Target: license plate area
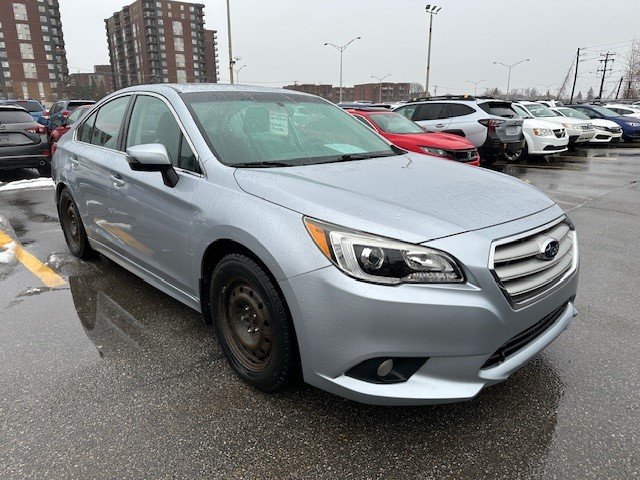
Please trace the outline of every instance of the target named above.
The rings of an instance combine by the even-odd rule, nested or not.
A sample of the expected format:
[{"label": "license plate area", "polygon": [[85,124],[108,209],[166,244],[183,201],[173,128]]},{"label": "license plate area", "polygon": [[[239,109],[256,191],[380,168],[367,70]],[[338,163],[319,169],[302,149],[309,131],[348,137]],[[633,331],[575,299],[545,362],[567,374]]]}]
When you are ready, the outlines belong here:
[{"label": "license plate area", "polygon": [[520,131],[520,127],[518,126],[507,126],[506,130],[506,134],[510,136],[514,136],[519,135]]}]

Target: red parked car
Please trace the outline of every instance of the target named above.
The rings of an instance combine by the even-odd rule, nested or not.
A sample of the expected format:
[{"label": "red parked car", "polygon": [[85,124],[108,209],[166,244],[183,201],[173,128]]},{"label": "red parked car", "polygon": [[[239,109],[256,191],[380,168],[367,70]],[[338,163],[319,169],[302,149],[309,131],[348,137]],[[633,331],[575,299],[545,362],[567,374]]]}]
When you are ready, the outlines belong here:
[{"label": "red parked car", "polygon": [[63,135],[69,130],[71,125],[83,118],[84,116],[93,105],[84,105],[77,108],[66,117],[58,119],[54,122],[54,127],[50,134],[51,155],[56,151],[56,144],[59,139]]},{"label": "red parked car", "polygon": [[435,156],[476,166],[480,166],[480,157],[476,148],[471,142],[460,136],[446,133],[432,132],[427,132],[418,124],[397,113],[382,109],[347,109],[348,112],[363,123],[377,132],[396,146],[409,151]]}]

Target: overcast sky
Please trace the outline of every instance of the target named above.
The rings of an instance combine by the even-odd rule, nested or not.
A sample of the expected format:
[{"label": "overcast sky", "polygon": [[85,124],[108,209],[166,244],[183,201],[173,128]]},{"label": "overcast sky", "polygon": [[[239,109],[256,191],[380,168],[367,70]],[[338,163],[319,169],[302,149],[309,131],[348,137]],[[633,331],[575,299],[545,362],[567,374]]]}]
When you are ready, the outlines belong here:
[{"label": "overcast sky", "polygon": [[[532,60],[513,69],[511,88],[535,87],[544,90],[541,84],[555,83],[554,90],[564,81],[578,46],[596,47],[586,50],[578,87],[584,94],[590,86],[599,87],[597,57],[607,49],[619,53],[604,92],[612,91],[622,75],[623,54],[634,36],[640,37],[640,0],[618,0],[607,2],[590,0],[440,0],[441,12],[434,20],[431,85],[439,85],[438,93],[463,93],[473,88],[467,81],[488,80],[481,86],[506,88],[507,70],[492,63],[497,60],[509,65],[527,57]],[[339,83],[338,51],[323,45],[326,41],[342,45],[357,35],[363,37],[344,52],[345,85],[370,82],[372,75],[381,76],[391,74],[389,81],[412,81],[424,83],[426,61],[428,16],[425,11],[426,0],[231,0],[234,55],[243,58],[238,65],[247,64],[240,76],[243,83],[279,86],[296,81],[303,83]],[[122,0],[59,0],[70,71],[89,71],[94,64],[109,63],[104,20],[129,2]],[[204,0],[196,3],[204,3],[206,27],[218,30],[221,81],[228,81],[226,11],[225,0]]]}]

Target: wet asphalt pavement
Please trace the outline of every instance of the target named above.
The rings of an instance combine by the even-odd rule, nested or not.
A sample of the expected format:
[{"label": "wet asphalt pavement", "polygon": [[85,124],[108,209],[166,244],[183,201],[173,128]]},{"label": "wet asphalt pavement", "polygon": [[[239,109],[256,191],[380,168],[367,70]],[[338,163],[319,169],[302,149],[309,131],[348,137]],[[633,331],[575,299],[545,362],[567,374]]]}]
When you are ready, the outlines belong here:
[{"label": "wet asphalt pavement", "polygon": [[[68,253],[53,204],[53,189],[0,191],[0,230],[20,241],[22,247],[65,279],[63,287],[49,289],[20,263],[0,263],[0,478],[379,478],[460,479],[495,478],[619,479],[640,478],[640,294],[640,149],[621,148],[580,150],[549,161],[495,167],[545,191],[565,208],[578,228],[582,259],[577,318],[571,328],[541,354],[505,382],[487,389],[469,403],[415,408],[388,408],[360,405],[303,385],[271,397],[255,391],[236,379],[220,354],[215,338],[199,315],[105,259],[82,263]],[[32,177],[36,173],[0,173],[0,183]]]}]

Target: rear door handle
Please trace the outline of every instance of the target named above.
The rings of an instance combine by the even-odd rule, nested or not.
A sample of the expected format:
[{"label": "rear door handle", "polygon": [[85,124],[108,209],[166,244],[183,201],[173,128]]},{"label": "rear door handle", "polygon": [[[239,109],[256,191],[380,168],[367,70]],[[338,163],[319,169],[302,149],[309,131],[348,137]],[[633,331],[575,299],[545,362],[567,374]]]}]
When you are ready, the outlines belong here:
[{"label": "rear door handle", "polygon": [[78,156],[74,154],[71,154],[69,163],[70,163],[72,167],[74,167],[78,166],[79,162],[78,160]]},{"label": "rear door handle", "polygon": [[110,176],[110,178],[116,188],[120,188],[125,186],[125,182],[119,174],[115,174]]}]

